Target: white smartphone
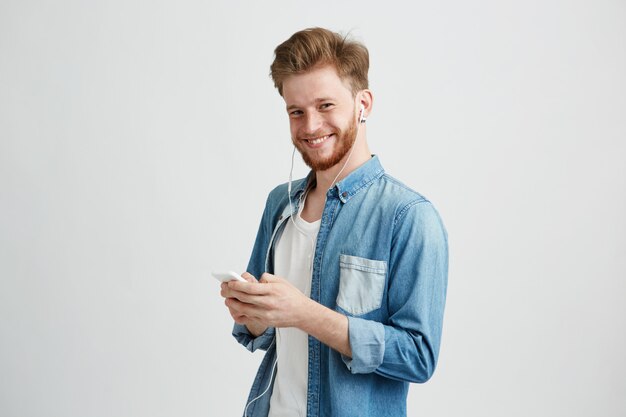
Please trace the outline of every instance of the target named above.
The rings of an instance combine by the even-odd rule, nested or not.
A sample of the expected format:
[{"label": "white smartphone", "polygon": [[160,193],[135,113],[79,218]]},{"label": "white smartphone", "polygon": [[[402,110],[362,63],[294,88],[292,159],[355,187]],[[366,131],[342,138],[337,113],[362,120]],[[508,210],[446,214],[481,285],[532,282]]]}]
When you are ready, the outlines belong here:
[{"label": "white smartphone", "polygon": [[243,282],[247,282],[245,279],[238,274],[232,271],[227,271],[225,272],[212,272],[212,274],[218,281],[225,282],[235,280]]}]

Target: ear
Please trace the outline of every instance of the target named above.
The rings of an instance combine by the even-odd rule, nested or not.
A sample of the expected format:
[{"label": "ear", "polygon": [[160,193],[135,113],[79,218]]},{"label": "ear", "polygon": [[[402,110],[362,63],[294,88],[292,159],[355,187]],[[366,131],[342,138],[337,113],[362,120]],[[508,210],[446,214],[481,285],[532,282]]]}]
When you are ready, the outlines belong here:
[{"label": "ear", "polygon": [[373,94],[369,89],[365,89],[360,91],[357,95],[358,102],[357,103],[357,107],[359,110],[363,107],[363,113],[361,117],[366,118],[370,116],[372,110],[373,104]]}]

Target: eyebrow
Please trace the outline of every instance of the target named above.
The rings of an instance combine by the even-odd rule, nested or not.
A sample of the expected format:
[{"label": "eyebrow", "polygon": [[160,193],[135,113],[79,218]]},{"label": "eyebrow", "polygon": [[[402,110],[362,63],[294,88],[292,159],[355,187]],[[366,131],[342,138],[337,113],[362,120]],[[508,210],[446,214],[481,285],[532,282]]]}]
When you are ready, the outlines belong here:
[{"label": "eyebrow", "polygon": [[[315,99],[315,103],[318,103],[328,101],[334,101],[334,99],[329,97],[321,97],[323,98],[319,98]],[[287,111],[289,111],[293,109],[295,109],[301,107],[294,104],[287,106]]]}]

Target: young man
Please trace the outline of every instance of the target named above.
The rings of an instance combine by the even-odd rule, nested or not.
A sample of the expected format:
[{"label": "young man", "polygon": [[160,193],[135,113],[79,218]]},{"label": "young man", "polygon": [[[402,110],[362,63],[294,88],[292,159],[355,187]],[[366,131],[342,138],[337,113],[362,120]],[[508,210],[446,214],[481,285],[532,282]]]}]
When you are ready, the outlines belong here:
[{"label": "young man", "polygon": [[373,97],[368,85],[369,56],[365,46],[322,28],[302,30],[276,48],[270,75],[286,104],[293,144],[312,170],[307,178],[278,186],[269,195],[245,278],[248,282],[223,283],[221,293],[236,324],[232,335],[250,350],[267,349],[243,413],[249,417],[316,416],[362,417],[405,416],[408,382],[426,382],[435,370],[439,349],[447,283],[448,254],[446,232],[438,214],[428,200],[385,173],[377,156],[372,156],[367,144],[365,121],[372,109]]}]

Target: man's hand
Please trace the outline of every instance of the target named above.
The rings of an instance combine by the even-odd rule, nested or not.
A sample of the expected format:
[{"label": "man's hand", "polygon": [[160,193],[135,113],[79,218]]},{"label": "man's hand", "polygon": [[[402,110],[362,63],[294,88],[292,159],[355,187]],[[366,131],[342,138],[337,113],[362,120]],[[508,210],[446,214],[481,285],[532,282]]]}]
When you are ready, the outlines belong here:
[{"label": "man's hand", "polygon": [[307,304],[312,301],[289,282],[282,278],[267,273],[263,274],[258,282],[248,272],[241,275],[249,282],[245,283],[233,281],[222,285],[222,296],[226,298],[225,302],[236,322],[247,324],[247,320],[262,323],[265,327],[300,327],[305,319]]},{"label": "man's hand", "polygon": [[[234,292],[229,289],[228,282],[226,282],[221,284],[221,294],[225,299],[225,303],[228,308],[232,318],[236,323],[245,325],[253,336],[258,336],[265,332],[265,330],[269,327],[251,317],[246,316],[241,310],[242,303],[237,303],[234,298]],[[246,272],[240,275],[252,285],[260,285],[254,277]]]},{"label": "man's hand", "polygon": [[241,274],[248,282],[231,281],[222,285],[221,295],[223,296],[233,318],[238,324],[245,324],[249,331],[255,336],[262,334],[268,327],[297,327],[317,339],[346,356],[351,357],[351,350],[348,333],[348,318],[310,299],[285,279],[267,273],[263,274],[258,282],[253,276],[248,273]]}]

